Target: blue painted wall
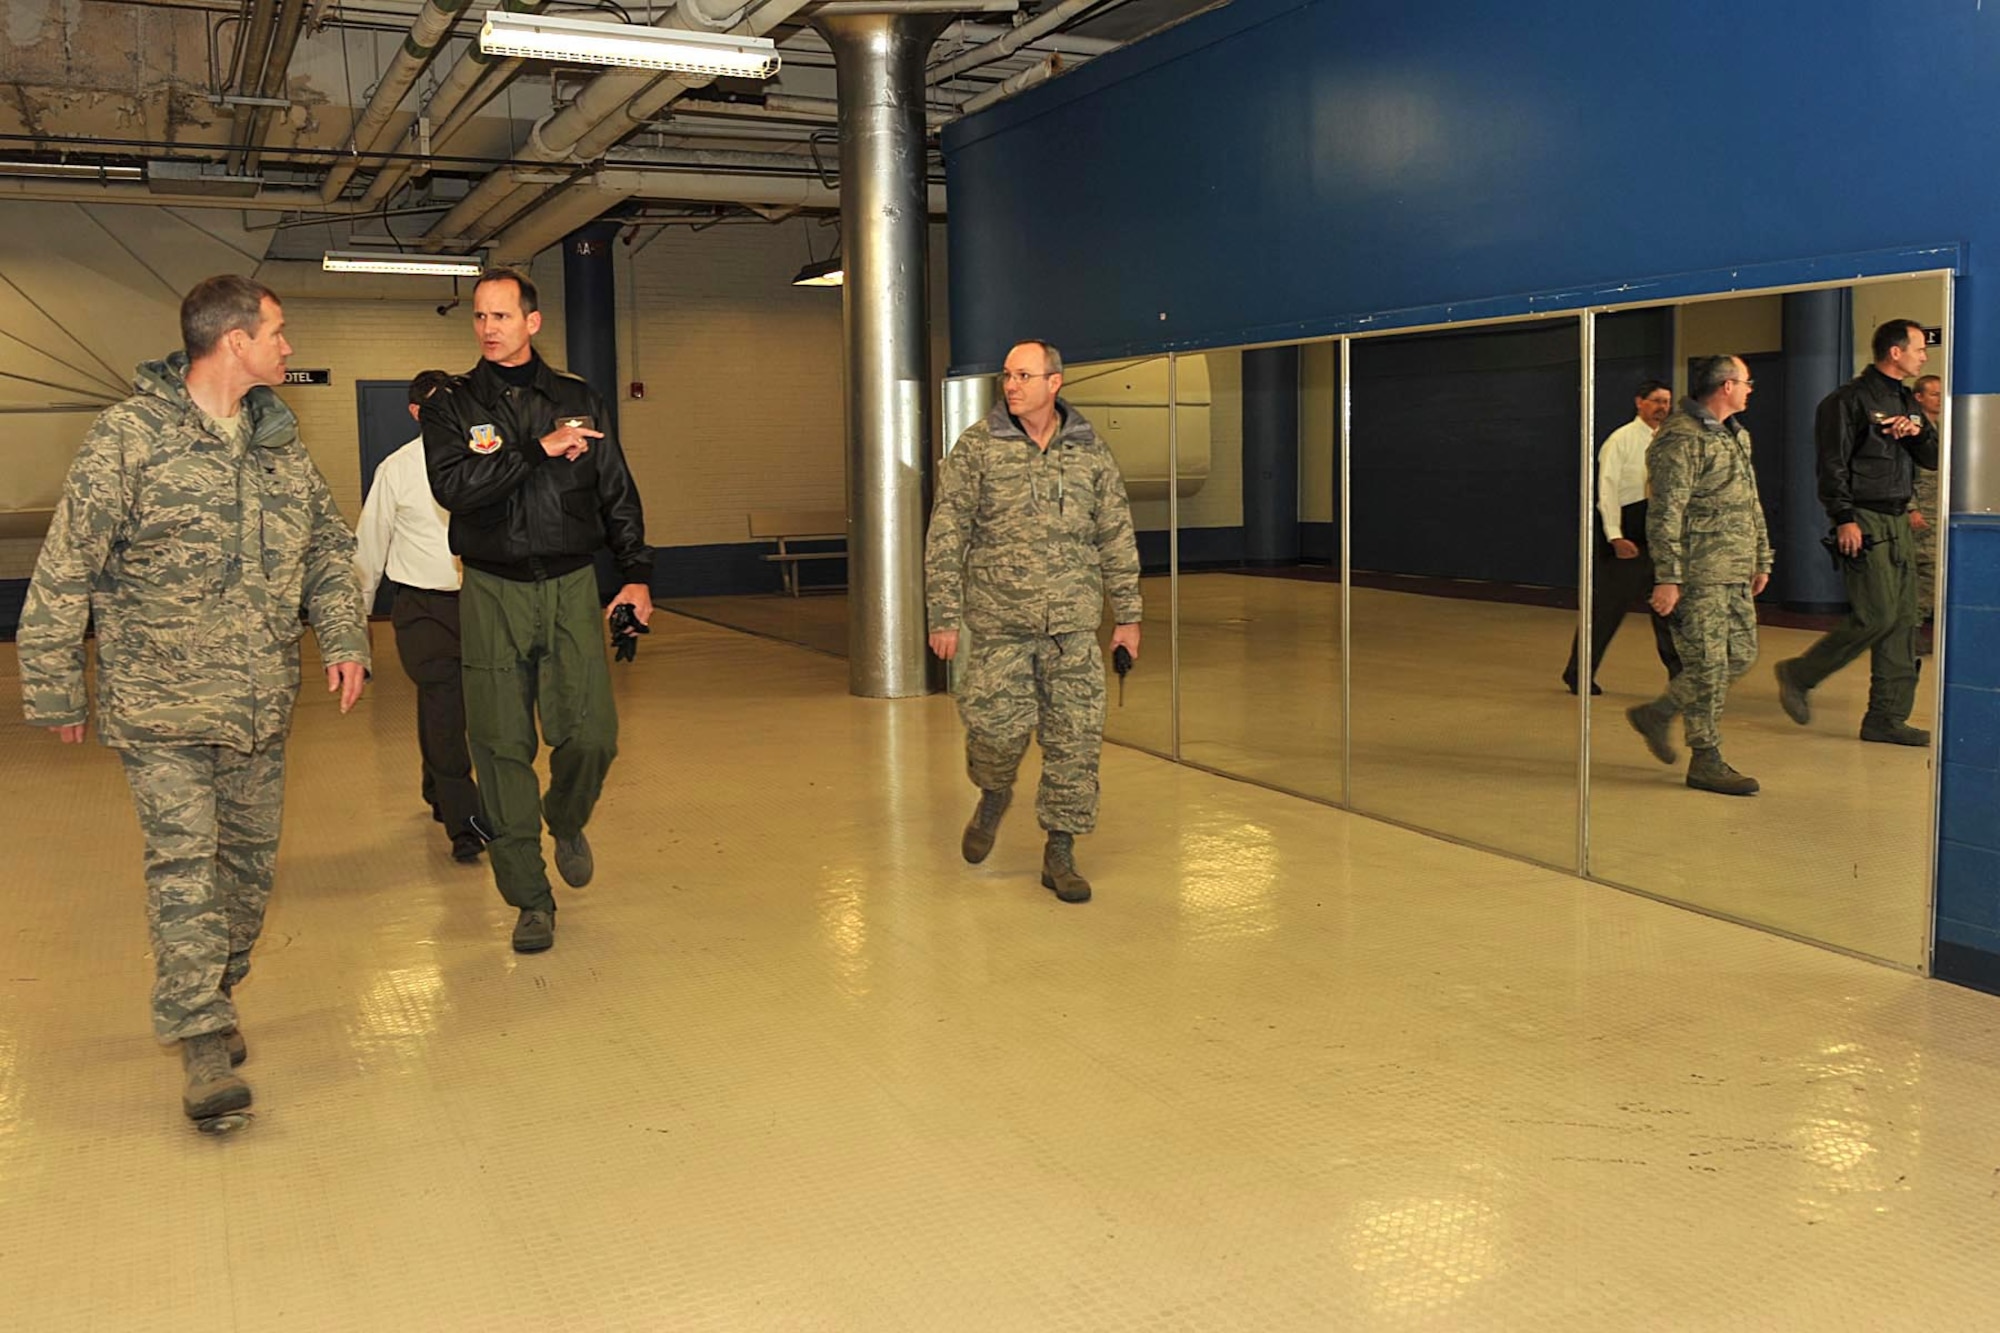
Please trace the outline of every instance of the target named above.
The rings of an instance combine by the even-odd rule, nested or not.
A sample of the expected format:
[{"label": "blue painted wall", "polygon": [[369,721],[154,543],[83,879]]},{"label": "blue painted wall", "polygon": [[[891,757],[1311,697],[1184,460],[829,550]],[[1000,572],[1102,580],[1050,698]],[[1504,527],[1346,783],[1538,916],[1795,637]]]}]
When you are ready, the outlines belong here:
[{"label": "blue painted wall", "polygon": [[[992,370],[1023,329],[1054,339],[1072,360],[1317,335],[1409,323],[1758,285],[1808,271],[1827,278],[1951,263],[1871,260],[1863,253],[1957,243],[2000,249],[2000,174],[1990,129],[2000,118],[2000,10],[1938,4],[1890,16],[1858,0],[1623,0],[1500,5],[1474,0],[1385,5],[1346,0],[1239,0],[948,127],[953,369]],[[1957,392],[2000,390],[2000,311],[1979,300],[1981,268],[1974,264],[1958,330]],[[1696,286],[1647,275],[1704,275]]]},{"label": "blue painted wall", "polygon": [[[1466,0],[1383,6],[1350,0],[1239,0],[948,127],[953,371],[993,370],[1012,339],[1030,334],[1055,340],[1072,360],[1137,355],[1937,268],[1959,271],[1950,384],[1955,394],[2000,393],[2000,275],[2000,15],[1968,0],[1889,12],[1860,0],[1552,0],[1513,6]],[[2000,526],[1956,517],[1943,745],[1946,828],[1940,851],[1938,974],[2000,988],[2000,628]]]}]

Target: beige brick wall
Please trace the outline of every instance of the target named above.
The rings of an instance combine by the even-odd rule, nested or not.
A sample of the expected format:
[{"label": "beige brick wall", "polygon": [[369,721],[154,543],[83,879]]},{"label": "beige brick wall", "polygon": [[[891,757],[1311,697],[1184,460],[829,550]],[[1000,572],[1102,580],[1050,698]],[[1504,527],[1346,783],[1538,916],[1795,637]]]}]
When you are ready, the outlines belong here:
[{"label": "beige brick wall", "polygon": [[[845,468],[841,290],[794,288],[789,280],[806,260],[809,227],[814,256],[826,255],[832,230],[796,219],[776,224],[727,224],[696,233],[680,227],[639,233],[636,261],[623,243],[616,247],[621,434],[646,503],[650,541],[657,546],[745,542],[750,509],[844,508]],[[351,523],[361,504],[357,380],[403,379],[430,365],[462,371],[476,360],[468,301],[445,318],[435,313],[442,294],[428,281],[405,299],[393,285],[370,287],[368,300],[292,295],[284,302],[295,368],[331,368],[331,387],[291,387],[282,392],[300,418],[302,436]],[[546,320],[537,345],[554,364],[565,365],[561,254],[552,248],[532,265]],[[931,232],[933,381],[947,361],[944,228]],[[38,542],[0,542],[0,577],[26,577]],[[45,443],[65,461],[89,418],[55,419],[72,437]],[[645,381],[646,398],[634,401],[623,393],[633,379]],[[110,318],[109,306],[90,317]]]}]

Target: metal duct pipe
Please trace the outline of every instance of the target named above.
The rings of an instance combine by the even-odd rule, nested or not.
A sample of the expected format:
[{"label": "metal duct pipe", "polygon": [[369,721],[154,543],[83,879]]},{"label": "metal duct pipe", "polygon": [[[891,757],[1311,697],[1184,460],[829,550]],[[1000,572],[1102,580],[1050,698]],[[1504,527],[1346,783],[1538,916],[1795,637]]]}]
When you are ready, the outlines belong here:
[{"label": "metal duct pipe", "polygon": [[[285,0],[273,37],[270,57],[265,66],[261,97],[276,98],[285,87],[291,61],[303,26],[305,0]],[[242,168],[245,174],[255,174],[260,163],[262,143],[268,131],[273,108],[260,106],[253,109],[244,148],[248,151]]]},{"label": "metal duct pipe", "polygon": [[961,109],[963,114],[970,114],[1003,100],[1026,88],[1048,80],[1063,68],[1061,55],[1052,53],[1047,59],[1006,79],[964,103]]},{"label": "metal duct pipe", "polygon": [[[711,80],[613,73],[593,79],[570,108],[539,126],[534,140],[521,155],[544,161],[587,161],[601,154],[650,121],[661,109],[696,86],[706,86]],[[507,172],[495,172],[482,179],[466,197],[422,238],[422,248],[433,253],[470,234],[483,239],[521,217],[528,209],[518,207],[481,233],[474,229],[515,195],[519,186]],[[761,37],[807,6],[812,0],[768,0],[734,31]]]},{"label": "metal duct pipe", "polygon": [[[837,100],[782,94],[769,94],[764,101],[764,106],[773,113],[798,115],[824,119],[830,122],[837,121],[838,105]],[[928,112],[926,118],[927,128],[941,128],[950,118],[942,113]]]},{"label": "metal duct pipe", "polygon": [[923,552],[932,470],[924,114],[925,56],[947,20],[941,15],[819,13],[812,21],[834,50],[838,75],[843,253],[848,279],[843,288],[847,397],[850,692],[861,697],[896,698],[922,695],[935,687],[926,645]]},{"label": "metal duct pipe", "polygon": [[[1051,32],[1033,41],[1031,46],[1070,55],[1092,57],[1108,53],[1124,44],[1117,40]],[[967,21],[953,24],[940,38],[940,44],[961,41],[968,45],[988,44],[1012,34],[1012,28]]]},{"label": "metal duct pipe", "polygon": [[[471,0],[427,0],[362,114],[351,127],[347,148],[350,154],[361,154],[378,147],[396,110]],[[358,168],[358,156],[334,164],[321,187],[322,200],[335,200]]]},{"label": "metal duct pipe", "polygon": [[933,85],[944,82],[960,74],[1010,54],[1099,4],[1102,0],[1065,0],[1035,19],[1014,29],[998,40],[973,49],[930,69],[926,76],[926,82]]}]

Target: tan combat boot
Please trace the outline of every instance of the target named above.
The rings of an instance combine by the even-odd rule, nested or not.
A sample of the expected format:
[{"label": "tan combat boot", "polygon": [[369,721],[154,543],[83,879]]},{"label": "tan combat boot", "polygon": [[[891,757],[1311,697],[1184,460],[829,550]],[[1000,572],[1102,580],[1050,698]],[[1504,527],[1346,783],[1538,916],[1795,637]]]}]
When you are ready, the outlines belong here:
[{"label": "tan combat boot", "polygon": [[184,1112],[192,1121],[206,1121],[248,1108],[252,1100],[251,1088],[231,1071],[226,1041],[222,1033],[210,1033],[181,1040],[180,1044],[186,1082],[183,1097]]},{"label": "tan combat boot", "polygon": [[1012,787],[996,790],[982,790],[980,800],[963,833],[961,848],[963,857],[968,863],[979,864],[990,854],[1002,819],[1011,802]]},{"label": "tan combat boot", "polygon": [[1753,778],[1736,771],[1722,759],[1718,748],[1698,748],[1694,748],[1685,783],[1691,788],[1727,795],[1746,796],[1760,791],[1760,784]]},{"label": "tan combat boot", "polygon": [[1043,886],[1053,891],[1060,901],[1071,903],[1087,902],[1091,896],[1091,885],[1076,868],[1073,855],[1073,834],[1050,830],[1046,843],[1041,878]]}]

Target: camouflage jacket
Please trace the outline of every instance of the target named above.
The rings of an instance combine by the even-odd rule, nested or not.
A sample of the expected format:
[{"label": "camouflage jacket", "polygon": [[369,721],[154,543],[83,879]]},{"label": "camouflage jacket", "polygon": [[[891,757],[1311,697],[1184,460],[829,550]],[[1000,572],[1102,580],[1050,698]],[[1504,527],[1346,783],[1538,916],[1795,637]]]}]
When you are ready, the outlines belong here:
[{"label": "camouflage jacket", "polygon": [[1752,462],[1750,433],[1739,425],[1719,422],[1692,399],[1684,399],[1677,410],[1666,419],[1647,450],[1648,492],[1647,537],[1659,584],[1746,584],[1772,569],[1772,553]]},{"label": "camouflage jacket", "polygon": [[25,716],[34,725],[57,726],[87,721],[84,636],[93,620],[97,635],[99,731],[107,746],[207,743],[244,751],[286,733],[300,681],[301,608],[307,613],[327,662],[369,661],[366,626],[353,570],[355,542],[298,435],[293,412],[267,387],[252,388],[239,410],[248,414],[246,443],[233,447],[215,433],[188,394],[184,353],[138,368],[134,395],[98,417],[73,463],[34,572],[17,639]]},{"label": "camouflage jacket", "polygon": [[975,633],[1050,634],[1098,628],[1107,592],[1118,624],[1142,619],[1138,553],[1124,482],[1112,454],[1079,411],[1058,400],[1062,423],[1044,452],[1016,425],[1003,400],[964,434],[943,461],[926,548],[927,613],[931,630],[967,627]]}]

